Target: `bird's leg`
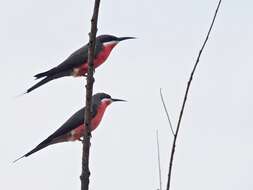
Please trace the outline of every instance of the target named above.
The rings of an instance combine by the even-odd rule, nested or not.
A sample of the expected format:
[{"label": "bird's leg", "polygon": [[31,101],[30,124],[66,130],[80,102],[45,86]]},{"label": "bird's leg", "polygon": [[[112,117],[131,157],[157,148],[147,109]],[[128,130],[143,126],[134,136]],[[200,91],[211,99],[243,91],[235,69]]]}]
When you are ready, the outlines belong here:
[{"label": "bird's leg", "polygon": [[89,138],[93,137],[92,136],[91,132],[89,131],[87,135],[88,135]]},{"label": "bird's leg", "polygon": [[77,139],[78,141],[82,142],[83,140],[82,141],[81,137]]}]

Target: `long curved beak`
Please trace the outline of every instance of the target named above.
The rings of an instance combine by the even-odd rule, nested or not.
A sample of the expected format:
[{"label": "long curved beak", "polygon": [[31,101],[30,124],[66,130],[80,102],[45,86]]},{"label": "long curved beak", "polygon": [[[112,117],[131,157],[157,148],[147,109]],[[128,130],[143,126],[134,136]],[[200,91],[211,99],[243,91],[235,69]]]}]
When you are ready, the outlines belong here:
[{"label": "long curved beak", "polygon": [[119,101],[126,102],[126,100],[119,99],[115,99],[111,98],[112,101],[114,102]]},{"label": "long curved beak", "polygon": [[119,37],[118,40],[119,41],[127,40],[132,39],[137,39],[134,37]]}]

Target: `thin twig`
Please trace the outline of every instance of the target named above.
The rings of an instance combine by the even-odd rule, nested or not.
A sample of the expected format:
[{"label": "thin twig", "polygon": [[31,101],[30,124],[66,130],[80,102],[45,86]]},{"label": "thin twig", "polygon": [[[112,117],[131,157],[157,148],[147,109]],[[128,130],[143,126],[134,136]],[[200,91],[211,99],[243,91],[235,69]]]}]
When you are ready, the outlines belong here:
[{"label": "thin twig", "polygon": [[159,190],[162,190],[162,182],[161,173],[161,169],[160,154],[159,139],[158,130],[156,130],[156,134],[157,146],[157,151],[158,165],[159,180]]},{"label": "thin twig", "polygon": [[93,75],[94,71],[93,61],[94,59],[96,39],[97,27],[97,23],[99,10],[100,0],[95,0],[93,14],[91,21],[91,30],[89,34],[89,38],[88,57],[88,71],[87,75],[86,94],[86,106],[84,116],[85,119],[84,124],[87,128],[84,133],[83,141],[82,166],[82,172],[80,177],[81,183],[81,190],[88,190],[89,188],[89,178],[90,174],[89,165],[90,141],[91,134],[90,133],[91,111],[92,99],[93,87],[94,79]]},{"label": "thin twig", "polygon": [[163,106],[164,109],[169,123],[171,131],[174,137],[175,135],[172,124],[170,118],[169,114],[167,110],[167,107],[166,107],[162,92],[162,90],[160,87],[160,95]]},{"label": "thin twig", "polygon": [[222,0],[219,0],[214,16],[208,32],[206,36],[205,40],[200,50],[197,58],[190,76],[189,80],[187,84],[186,90],[183,102],[179,117],[177,125],[176,132],[174,138],[172,147],[170,157],[169,170],[168,177],[167,190],[171,189],[170,188],[171,176],[173,161],[175,150],[177,137],[178,135],[181,122],[184,111],[185,106],[188,95],[189,90],[194,74],[199,62],[203,49],[204,49],[207,42],[210,34],[212,30],[217,14]]}]

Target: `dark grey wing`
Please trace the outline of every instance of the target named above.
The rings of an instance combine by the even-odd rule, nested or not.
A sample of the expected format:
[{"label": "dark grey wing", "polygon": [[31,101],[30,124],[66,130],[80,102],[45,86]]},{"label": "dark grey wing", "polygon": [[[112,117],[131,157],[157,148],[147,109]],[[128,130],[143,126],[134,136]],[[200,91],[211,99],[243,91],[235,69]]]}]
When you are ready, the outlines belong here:
[{"label": "dark grey wing", "polygon": [[63,73],[67,76],[70,75],[73,69],[74,68],[79,66],[84,63],[87,59],[88,55],[88,46],[86,45],[77,50],[73,53],[65,60],[62,63],[55,67],[47,71],[34,75],[35,78],[38,79],[44,77],[51,77],[57,75],[61,75],[59,74]]},{"label": "dark grey wing", "polygon": [[65,134],[76,128],[82,124],[84,123],[84,112],[85,108],[83,108],[81,109],[71,116],[62,126],[51,135],[47,138],[53,139]]},{"label": "dark grey wing", "polygon": [[[67,71],[72,72],[74,68],[78,67],[87,62],[88,58],[88,45],[85,45],[70,55],[67,59],[57,66],[47,72],[47,74],[51,76],[56,74],[58,73],[65,72]],[[96,41],[95,53],[95,57],[100,53],[103,47],[102,43],[98,40],[99,41]]]},{"label": "dark grey wing", "polygon": [[[86,45],[82,47],[70,55],[64,62],[57,66],[57,68],[70,69],[72,69],[81,65],[86,62],[87,62],[88,58],[88,44],[86,44]],[[95,52],[95,57],[97,56],[100,51],[101,51],[103,47],[102,43],[98,40],[96,41]]]},{"label": "dark grey wing", "polygon": [[[51,135],[47,138],[53,139],[65,134],[78,127],[82,124],[84,123],[84,116],[85,108],[82,108],[73,115],[57,130]],[[93,104],[92,111],[92,118],[96,115],[97,111],[97,105]]]},{"label": "dark grey wing", "polygon": [[52,143],[54,139],[63,135],[69,132],[77,127],[83,123],[84,119],[84,108],[82,108],[82,109],[78,111],[72,116],[57,130],[51,135],[39,144],[33,149],[24,155],[20,157],[13,162],[15,162],[24,157],[27,157],[36,152],[46,147]]},{"label": "dark grey wing", "polygon": [[81,65],[87,61],[88,57],[88,45],[85,45],[83,46],[79,49],[77,50],[73,53],[65,60],[59,65],[56,67],[54,67],[60,69],[65,70],[72,69]]},{"label": "dark grey wing", "polygon": [[[39,144],[33,149],[24,155],[13,161],[15,162],[19,160],[24,157],[27,157],[36,152],[46,147],[51,144],[52,144],[53,140],[56,139],[56,138],[66,134],[79,126],[84,123],[84,116],[85,108],[82,108],[73,115],[57,130],[51,135]],[[96,114],[97,110],[97,106],[93,104],[92,113],[92,119]]]}]

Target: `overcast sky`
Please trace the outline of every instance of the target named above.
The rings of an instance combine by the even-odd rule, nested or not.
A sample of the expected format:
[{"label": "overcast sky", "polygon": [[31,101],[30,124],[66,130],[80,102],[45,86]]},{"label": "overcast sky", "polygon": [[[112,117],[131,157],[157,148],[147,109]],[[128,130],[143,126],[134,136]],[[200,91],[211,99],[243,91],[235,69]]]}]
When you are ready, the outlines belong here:
[{"label": "overcast sky", "polygon": [[[137,36],[138,40],[124,41],[115,48],[106,63],[96,71],[94,92],[106,92],[116,98],[127,99],[128,103],[115,103],[108,108],[98,129],[93,133],[90,159],[91,177],[90,190],[119,189],[123,190],[136,189],[155,190],[158,186],[158,181],[155,130],[159,129],[163,186],[165,187],[167,179],[169,155],[172,139],[169,128],[159,97],[159,88],[162,87],[168,108],[175,127],[188,78],[211,21],[217,4],[217,0],[156,1],[152,0],[140,1],[107,0],[101,2],[98,29],[98,34],[111,34],[119,36]],[[34,83],[33,75],[57,65],[75,50],[87,42],[93,5],[94,1],[82,0],[71,1],[63,0],[46,0],[42,1],[26,0],[19,1],[15,0],[2,1],[0,8],[1,93],[0,97],[1,113],[1,136],[0,189],[35,189],[60,190],[80,189],[81,157],[81,142],[58,144],[47,148],[15,164],[11,162],[31,149],[53,132],[76,111],[84,105],[85,89],[85,79],[64,78],[50,83],[23,97],[15,98],[15,96],[23,92]],[[242,1],[229,0],[222,3],[213,31],[203,54],[192,85],[177,145],[172,180],[172,189],[219,190],[249,190],[253,190],[252,113],[253,109],[252,70],[253,50],[252,1],[248,0]]]}]

